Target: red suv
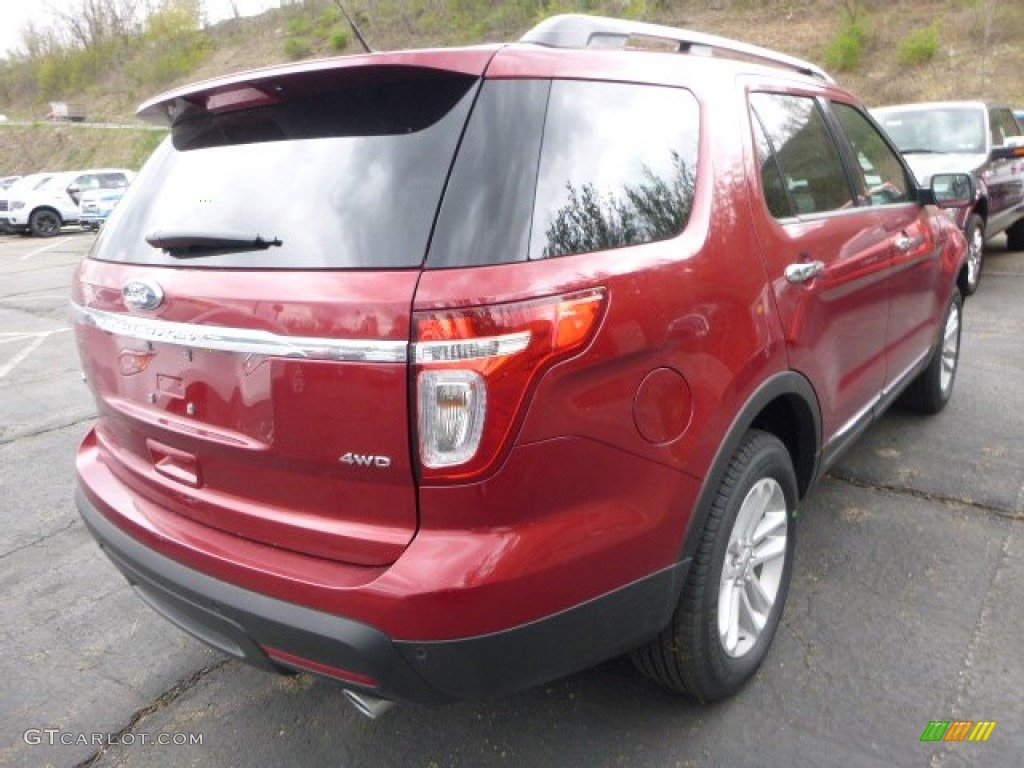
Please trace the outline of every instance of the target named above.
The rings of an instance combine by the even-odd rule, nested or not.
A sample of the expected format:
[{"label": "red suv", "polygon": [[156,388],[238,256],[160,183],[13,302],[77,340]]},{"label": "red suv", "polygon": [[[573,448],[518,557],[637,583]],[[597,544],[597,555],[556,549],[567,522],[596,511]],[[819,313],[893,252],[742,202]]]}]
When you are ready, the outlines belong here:
[{"label": "red suv", "polygon": [[811,64],[733,41],[633,22],[570,15],[549,19],[513,45],[371,54],[257,70],[172,91],[140,107],[142,117],[170,124],[171,136],[146,164],[80,267],[72,290],[78,345],[100,416],[78,453],[79,509],[103,549],[152,608],[208,644],[268,670],[305,670],[340,681],[363,712],[377,713],[389,699],[429,702],[497,694],[541,683],[629,651],[647,676],[704,701],[736,692],[763,660],[780,618],[794,562],[794,517],[801,498],[849,443],[900,394],[918,410],[937,412],[950,397],[958,358],[966,243],[949,217],[935,206],[971,198],[970,177],[942,174],[921,190],[889,141],[854,98]]}]

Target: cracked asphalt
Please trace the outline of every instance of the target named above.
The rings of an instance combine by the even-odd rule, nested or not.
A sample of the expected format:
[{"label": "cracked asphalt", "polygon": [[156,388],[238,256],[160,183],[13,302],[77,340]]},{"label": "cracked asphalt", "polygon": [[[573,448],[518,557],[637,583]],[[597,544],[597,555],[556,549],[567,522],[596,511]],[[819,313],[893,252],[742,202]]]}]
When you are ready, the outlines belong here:
[{"label": "cracked asphalt", "polygon": [[[73,454],[95,411],[82,382],[66,314],[69,277],[94,236],[68,231],[55,241],[0,235],[0,572],[2,655],[0,662],[0,766],[235,766],[288,764],[306,766],[822,766],[1018,766],[1024,746],[1024,600],[1024,254],[1007,253],[1002,239],[990,244],[980,291],[967,302],[960,371],[950,407],[930,420],[892,410],[868,432],[802,505],[794,577],[782,625],[766,662],[751,685],[733,699],[711,707],[696,706],[651,686],[622,658],[558,682],[500,700],[434,709],[402,706],[376,722],[360,717],[345,703],[339,689],[306,676],[276,678],[229,660],[167,624],[140,602],[98,549],[73,510]],[[987,743],[919,741],[930,720],[997,721]]]}]

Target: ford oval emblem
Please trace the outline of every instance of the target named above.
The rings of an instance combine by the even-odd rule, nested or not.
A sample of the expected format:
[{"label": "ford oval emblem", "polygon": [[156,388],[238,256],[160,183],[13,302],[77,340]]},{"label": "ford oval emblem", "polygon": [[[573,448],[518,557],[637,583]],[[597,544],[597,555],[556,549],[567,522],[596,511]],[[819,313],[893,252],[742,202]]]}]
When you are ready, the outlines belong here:
[{"label": "ford oval emblem", "polygon": [[122,289],[122,298],[125,305],[133,310],[154,310],[162,304],[164,297],[163,289],[155,281],[147,279],[135,279],[126,283]]}]

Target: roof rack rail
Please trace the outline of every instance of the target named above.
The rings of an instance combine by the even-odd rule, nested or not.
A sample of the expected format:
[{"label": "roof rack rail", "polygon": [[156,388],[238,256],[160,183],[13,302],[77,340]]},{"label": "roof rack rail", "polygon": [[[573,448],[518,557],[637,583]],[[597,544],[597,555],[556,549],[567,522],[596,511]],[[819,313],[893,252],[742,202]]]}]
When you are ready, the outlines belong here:
[{"label": "roof rack rail", "polygon": [[720,56],[785,68],[831,83],[835,80],[823,69],[809,62],[768,49],[727,38],[668,26],[581,14],[563,14],[548,18],[527,32],[519,41],[555,48],[611,48],[644,47],[635,43],[647,43],[647,47],[669,44],[675,52],[709,56]]}]

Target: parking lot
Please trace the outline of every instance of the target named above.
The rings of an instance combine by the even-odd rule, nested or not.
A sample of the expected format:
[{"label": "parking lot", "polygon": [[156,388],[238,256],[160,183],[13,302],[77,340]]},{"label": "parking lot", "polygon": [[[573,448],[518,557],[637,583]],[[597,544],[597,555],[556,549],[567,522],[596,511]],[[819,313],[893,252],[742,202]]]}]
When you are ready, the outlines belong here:
[{"label": "parking lot", "polygon": [[[0,570],[3,692],[0,696],[0,765],[190,766],[294,765],[367,766],[906,766],[1018,766],[1024,744],[1024,424],[1024,254],[1009,254],[1002,239],[990,244],[980,290],[966,304],[961,363],[953,401],[932,420],[893,411],[871,429],[802,505],[793,584],[779,634],[762,670],[739,696],[711,708],[692,705],[645,682],[624,658],[506,699],[429,709],[405,705],[372,722],[347,705],[339,689],[306,676],[276,678],[230,661],[174,628],[141,603],[96,546],[72,506],[74,452],[94,413],[66,317],[69,277],[95,236],[69,230],[52,240],[0,235]],[[988,742],[921,742],[926,727],[934,720],[995,721]]]}]

